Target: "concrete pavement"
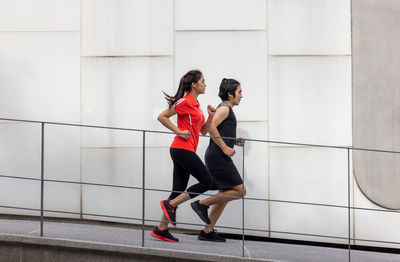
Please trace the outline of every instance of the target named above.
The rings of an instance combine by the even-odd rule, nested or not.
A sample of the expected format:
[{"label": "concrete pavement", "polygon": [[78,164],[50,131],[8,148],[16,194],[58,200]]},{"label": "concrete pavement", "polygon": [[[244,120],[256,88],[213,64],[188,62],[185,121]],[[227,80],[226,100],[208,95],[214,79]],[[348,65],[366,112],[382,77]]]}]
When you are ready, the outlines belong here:
[{"label": "concrete pavement", "polygon": [[[107,251],[109,254],[123,250],[125,254],[139,254],[144,259],[140,260],[103,260],[107,261],[159,261],[158,259],[174,261],[272,261],[326,262],[348,261],[348,250],[336,248],[321,247],[253,241],[245,241],[244,255],[246,259],[242,259],[242,240],[228,239],[226,243],[217,243],[198,241],[196,235],[173,233],[180,239],[180,243],[169,243],[150,237],[150,230],[145,230],[144,239],[144,248],[142,248],[142,230],[133,228],[108,225],[82,224],[77,222],[44,222],[44,237],[40,239],[40,225],[39,221],[12,219],[0,219],[0,242],[6,244],[8,240],[15,244],[19,241],[25,244],[37,243],[41,246],[60,246],[64,248],[75,248],[96,251]],[[396,254],[351,250],[351,261],[358,262],[400,262],[400,254]],[[99,261],[98,257],[94,260],[78,260],[81,261]],[[146,255],[153,256],[152,260]]]}]

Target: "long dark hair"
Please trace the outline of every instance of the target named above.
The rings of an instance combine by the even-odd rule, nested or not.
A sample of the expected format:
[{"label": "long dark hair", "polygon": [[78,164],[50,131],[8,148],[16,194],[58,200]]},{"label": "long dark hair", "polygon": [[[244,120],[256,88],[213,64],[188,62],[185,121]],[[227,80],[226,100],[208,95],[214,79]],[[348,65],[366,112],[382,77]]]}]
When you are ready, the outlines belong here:
[{"label": "long dark hair", "polygon": [[201,71],[197,70],[192,70],[188,72],[181,78],[179,85],[179,87],[175,96],[171,96],[163,92],[168,103],[170,109],[180,98],[183,98],[186,93],[191,91],[191,84],[193,83],[197,83],[200,79],[202,75],[203,75]]},{"label": "long dark hair", "polygon": [[223,78],[223,80],[221,82],[218,95],[221,99],[223,101],[229,100],[229,94],[231,94],[234,98],[236,90],[240,84],[237,80],[233,79],[229,79]]}]

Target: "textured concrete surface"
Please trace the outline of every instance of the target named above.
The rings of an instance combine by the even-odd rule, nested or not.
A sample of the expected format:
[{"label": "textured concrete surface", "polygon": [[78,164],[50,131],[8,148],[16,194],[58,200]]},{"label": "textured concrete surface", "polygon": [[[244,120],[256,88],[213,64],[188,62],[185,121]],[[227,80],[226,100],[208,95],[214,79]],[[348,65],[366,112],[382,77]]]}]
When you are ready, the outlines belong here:
[{"label": "textured concrete surface", "polygon": [[[353,146],[357,147],[378,149],[400,151],[400,94],[399,81],[400,59],[400,5],[398,0],[352,0],[352,43],[353,69]],[[362,192],[372,201],[380,206],[392,209],[400,209],[400,158],[400,154],[379,153],[360,151],[353,151],[354,167],[355,178]]]},{"label": "textured concrete surface", "polygon": [[[115,226],[54,222],[44,222],[44,237],[39,236],[40,223],[36,221],[5,219],[0,219],[0,262],[7,261],[39,261],[43,262],[52,261],[193,261],[282,261],[326,262],[348,261],[348,250],[332,248],[251,241],[245,241],[245,258],[242,258],[242,241],[229,239],[226,243],[215,243],[199,241],[196,235],[173,233],[180,239],[180,243],[169,243],[150,237],[150,231],[145,231],[144,246],[142,248],[142,230]],[[351,261],[362,262],[396,262],[400,261],[400,254],[396,254],[361,251],[351,251]]]},{"label": "textured concrete surface", "polygon": [[43,262],[48,261],[138,261],[223,261],[231,262],[248,261],[272,261],[270,260],[253,260],[246,258],[197,253],[174,250],[135,247],[123,245],[116,245],[94,242],[78,241],[64,240],[53,238],[30,236],[6,235],[0,235],[1,251],[0,261],[39,261]]}]

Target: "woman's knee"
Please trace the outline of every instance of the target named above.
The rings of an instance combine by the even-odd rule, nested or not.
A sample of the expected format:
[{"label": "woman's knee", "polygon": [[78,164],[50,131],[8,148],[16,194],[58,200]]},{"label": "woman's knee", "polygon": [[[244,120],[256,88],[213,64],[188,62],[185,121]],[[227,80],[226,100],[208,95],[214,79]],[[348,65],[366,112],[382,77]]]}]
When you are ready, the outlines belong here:
[{"label": "woman's knee", "polygon": [[242,185],[243,189],[242,193],[242,197],[244,197],[246,194],[247,193],[246,188],[244,185]]},{"label": "woman's knee", "polygon": [[238,186],[237,189],[237,196],[240,197],[244,197],[246,194],[246,189],[244,185],[242,184]]},{"label": "woman's knee", "polygon": [[244,197],[246,194],[246,189],[243,184],[239,185],[238,185],[233,188],[233,189],[235,192],[235,197]]}]

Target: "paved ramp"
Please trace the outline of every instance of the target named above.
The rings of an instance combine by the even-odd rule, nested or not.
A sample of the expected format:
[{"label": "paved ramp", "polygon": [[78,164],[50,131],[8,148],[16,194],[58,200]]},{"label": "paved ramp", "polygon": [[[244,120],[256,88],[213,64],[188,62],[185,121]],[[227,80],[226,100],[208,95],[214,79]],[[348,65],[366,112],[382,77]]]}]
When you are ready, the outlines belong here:
[{"label": "paved ramp", "polygon": [[[326,262],[348,261],[348,250],[333,248],[251,241],[245,241],[245,258],[242,257],[242,241],[229,239],[226,243],[215,243],[199,241],[195,235],[173,233],[180,239],[180,243],[169,243],[150,237],[150,231],[145,231],[145,247],[142,249],[142,230],[138,229],[113,226],[58,222],[44,222],[44,237],[40,238],[39,221],[4,219],[0,219],[0,261],[38,261],[42,262],[53,261],[149,261],[282,261]],[[400,262],[400,254],[381,253],[351,250],[351,261],[358,262]]]}]

